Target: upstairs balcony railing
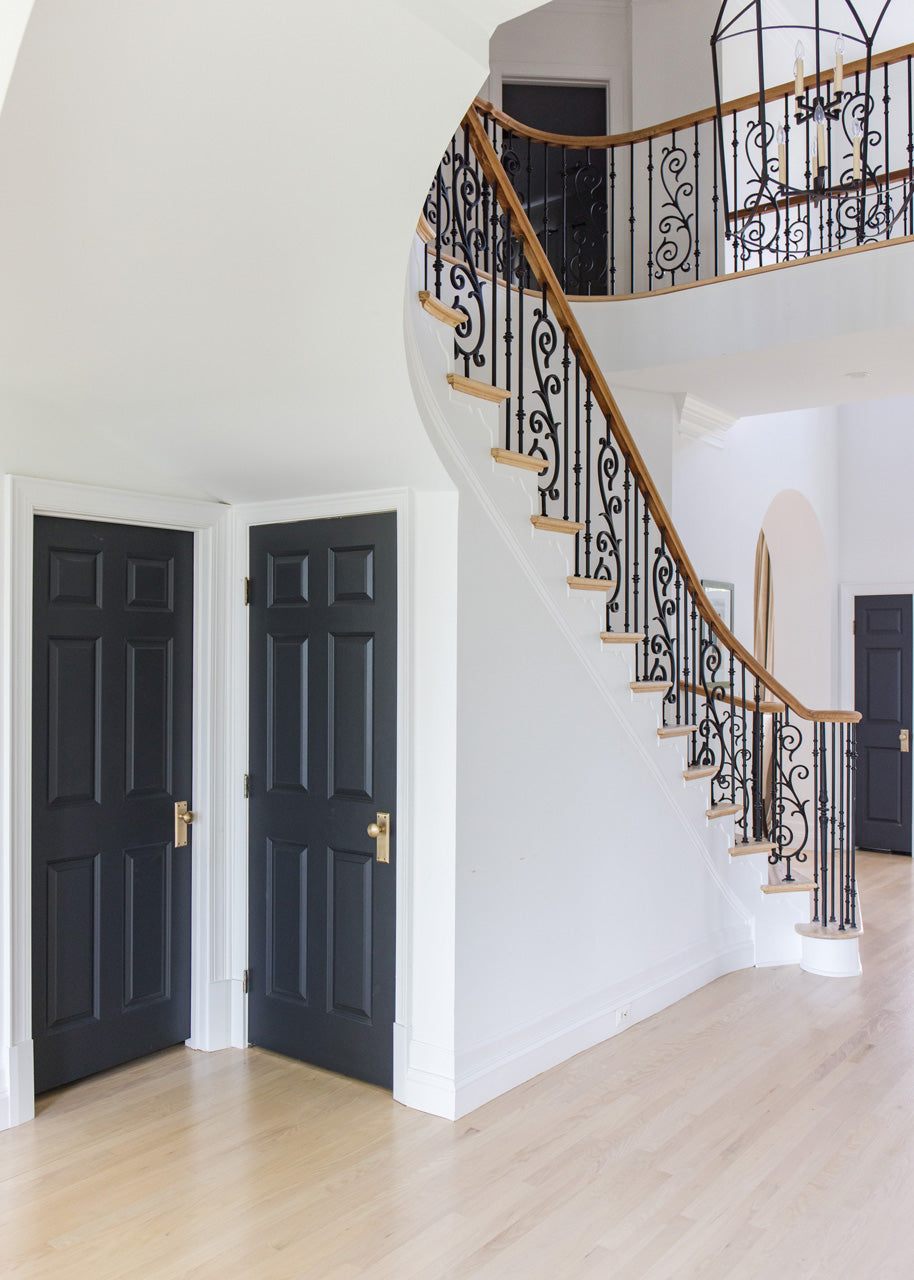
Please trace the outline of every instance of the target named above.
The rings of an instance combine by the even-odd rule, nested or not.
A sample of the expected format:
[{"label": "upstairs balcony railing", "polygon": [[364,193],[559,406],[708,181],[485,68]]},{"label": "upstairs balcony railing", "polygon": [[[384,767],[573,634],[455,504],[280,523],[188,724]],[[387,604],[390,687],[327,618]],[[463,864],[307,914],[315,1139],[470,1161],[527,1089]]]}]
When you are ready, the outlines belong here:
[{"label": "upstairs balcony railing", "polygon": [[[912,91],[913,44],[874,56],[867,172],[861,186],[823,198],[778,196],[774,175],[764,172],[757,96],[725,103],[720,135],[714,107],[660,125],[614,136],[576,137],[551,134],[525,126],[478,99],[474,107],[564,292],[571,296],[633,295],[914,234],[914,95]],[[841,118],[827,125],[828,169],[849,185],[853,172],[853,125],[863,118],[864,62],[846,66]],[[816,129],[792,124],[795,83],[769,90],[765,143],[770,144],[780,118],[785,127],[787,159],[793,173],[798,149],[809,179]],[[725,218],[720,179],[720,166],[725,163],[735,211]]]},{"label": "upstairs balcony railing", "polygon": [[[688,744],[688,779],[710,778],[710,818],[734,816],[738,851],[766,853],[775,883],[789,886],[811,870],[813,928],[843,935],[857,927],[854,821],[857,712],[808,710],[744,648],[713,609],[585,338],[553,265],[557,252],[551,223],[534,227],[524,203],[526,165],[516,168],[516,138],[504,140],[499,121],[474,106],[446,153],[427,200],[426,286],[431,295],[464,317],[455,330],[455,357],[459,375],[496,388],[485,397],[503,402],[501,459],[539,472],[537,525],[573,536],[574,570],[569,587],[605,593],[604,643],[630,646],[634,652],[634,689],[662,695],[662,737],[682,737]],[[559,261],[567,280],[575,260],[568,224]]]}]

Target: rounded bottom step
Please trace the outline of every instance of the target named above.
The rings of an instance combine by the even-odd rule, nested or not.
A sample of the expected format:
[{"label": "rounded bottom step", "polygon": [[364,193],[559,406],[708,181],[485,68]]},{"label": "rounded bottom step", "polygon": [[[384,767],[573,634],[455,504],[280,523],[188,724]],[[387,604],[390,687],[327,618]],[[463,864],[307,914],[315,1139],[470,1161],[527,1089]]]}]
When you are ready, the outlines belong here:
[{"label": "rounded bottom step", "polygon": [[849,930],[842,933],[813,924],[798,924],[794,927],[801,938],[801,952],[800,965],[803,970],[819,976],[836,977],[855,977],[862,973],[858,941],[863,929]]}]

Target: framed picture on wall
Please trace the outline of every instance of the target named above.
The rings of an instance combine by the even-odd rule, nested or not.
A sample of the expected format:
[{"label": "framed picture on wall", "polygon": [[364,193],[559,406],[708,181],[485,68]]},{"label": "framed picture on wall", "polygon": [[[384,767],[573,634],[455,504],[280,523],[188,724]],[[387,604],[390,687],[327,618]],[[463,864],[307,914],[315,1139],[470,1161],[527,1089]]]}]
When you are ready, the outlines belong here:
[{"label": "framed picture on wall", "polygon": [[712,606],[727,627],[732,631],[733,627],[733,606],[734,584],[716,580],[702,579],[702,585]]}]

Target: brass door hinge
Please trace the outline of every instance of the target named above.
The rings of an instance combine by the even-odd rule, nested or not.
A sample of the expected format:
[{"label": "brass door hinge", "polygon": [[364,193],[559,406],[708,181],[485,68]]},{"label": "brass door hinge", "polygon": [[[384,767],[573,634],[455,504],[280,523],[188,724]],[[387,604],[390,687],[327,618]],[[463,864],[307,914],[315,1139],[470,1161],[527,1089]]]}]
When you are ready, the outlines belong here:
[{"label": "brass door hinge", "polygon": [[243,972],[242,985],[242,990],[244,994],[248,994],[250,989],[250,970],[246,968]]},{"label": "brass door hinge", "polygon": [[856,635],[856,622],[854,619],[852,622],[852,634]]},{"label": "brass door hinge", "polygon": [[250,585],[250,579],[246,576],[244,579],[244,602],[245,606],[250,605],[251,596]]},{"label": "brass door hinge", "polygon": [[249,799],[250,793],[249,776],[246,772],[243,777],[243,794],[245,799]]}]

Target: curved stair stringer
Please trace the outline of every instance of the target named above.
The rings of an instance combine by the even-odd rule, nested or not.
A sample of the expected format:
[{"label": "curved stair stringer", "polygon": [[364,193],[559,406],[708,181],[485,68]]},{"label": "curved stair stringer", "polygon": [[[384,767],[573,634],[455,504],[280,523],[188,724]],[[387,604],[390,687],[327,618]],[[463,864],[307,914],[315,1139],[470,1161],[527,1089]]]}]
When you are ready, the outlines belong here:
[{"label": "curved stair stringer", "polygon": [[453,370],[452,331],[422,310],[417,298],[421,268],[421,249],[412,258],[405,322],[407,359],[415,397],[427,430],[459,488],[470,487],[512,557],[548,611],[577,660],[585,670],[677,820],[680,831],[725,900],[751,930],[753,961],[757,965],[793,963],[800,959],[800,941],[793,926],[810,920],[808,894],[763,894],[762,886],[768,884],[768,864],[763,852],[731,859],[728,851],[733,843],[733,818],[708,821],[709,781],[684,781],[686,746],[684,740],[661,741],[656,734],[660,723],[660,695],[632,694],[633,662],[629,646],[603,646],[600,641],[602,601],[595,593],[569,590],[571,538],[534,531],[529,520],[535,511],[536,477],[494,463],[489,450],[502,442],[498,437],[499,408],[465,396],[449,387],[445,376]]}]

